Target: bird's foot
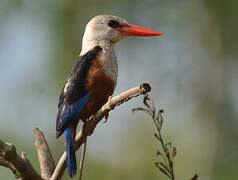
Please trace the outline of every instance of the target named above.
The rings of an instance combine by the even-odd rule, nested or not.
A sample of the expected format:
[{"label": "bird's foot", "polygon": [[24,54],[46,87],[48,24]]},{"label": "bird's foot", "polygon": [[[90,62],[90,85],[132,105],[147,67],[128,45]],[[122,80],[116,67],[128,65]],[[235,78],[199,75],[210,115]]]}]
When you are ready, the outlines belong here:
[{"label": "bird's foot", "polygon": [[93,130],[92,129],[88,135],[89,136],[90,136],[94,133],[95,127]]},{"label": "bird's foot", "polygon": [[81,120],[83,121],[83,125],[82,128],[85,129],[86,127],[86,126],[88,119],[84,119],[86,120]]},{"label": "bird's foot", "polygon": [[107,121],[109,116],[109,112],[106,112],[105,117],[104,115],[105,119],[103,122],[104,123],[108,122]]},{"label": "bird's foot", "polygon": [[96,120],[96,114],[93,114],[92,116],[93,120]]},{"label": "bird's foot", "polygon": [[[92,116],[93,120],[96,120],[96,114],[93,114]],[[95,129],[95,127],[89,134],[89,136],[93,134]]]},{"label": "bird's foot", "polygon": [[[85,119],[87,120],[83,120],[83,129],[85,129],[89,120],[90,119]],[[93,131],[92,129],[88,135],[89,136],[93,134],[95,129],[94,127]],[[93,120],[95,120],[96,116],[97,115],[93,115]]]}]

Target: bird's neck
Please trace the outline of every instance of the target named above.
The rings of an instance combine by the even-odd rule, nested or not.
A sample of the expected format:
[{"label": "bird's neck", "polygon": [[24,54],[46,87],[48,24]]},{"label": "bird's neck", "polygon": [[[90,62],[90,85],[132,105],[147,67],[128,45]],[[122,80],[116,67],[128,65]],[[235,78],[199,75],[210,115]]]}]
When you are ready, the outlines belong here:
[{"label": "bird's neck", "polygon": [[113,44],[111,42],[107,41],[86,40],[83,39],[82,48],[81,53],[80,51],[80,56],[83,55],[94,48],[94,47],[99,46],[103,49],[104,53],[107,53],[107,51],[109,52],[113,51]]},{"label": "bird's neck", "polygon": [[114,47],[112,42],[108,41],[98,41],[90,40],[86,41],[84,38],[82,45],[82,49],[80,55],[80,56],[83,55],[94,48],[94,47],[99,46],[103,49],[103,51],[100,58],[102,61],[105,72],[108,76],[112,78],[112,79],[115,83],[117,82],[118,70],[118,66],[116,56],[114,51]]}]

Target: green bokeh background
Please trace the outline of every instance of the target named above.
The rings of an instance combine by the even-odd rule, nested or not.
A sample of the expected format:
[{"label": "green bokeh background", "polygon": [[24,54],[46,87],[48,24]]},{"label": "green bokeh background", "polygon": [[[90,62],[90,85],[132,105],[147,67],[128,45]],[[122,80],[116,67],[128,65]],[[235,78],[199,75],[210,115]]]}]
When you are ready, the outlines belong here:
[{"label": "green bokeh background", "polygon": [[[165,137],[173,142],[178,151],[175,164],[175,174],[178,179],[190,179],[196,172],[202,180],[237,180],[238,158],[237,154],[238,150],[238,97],[237,93],[238,83],[238,35],[237,10],[238,0],[218,0],[131,0],[127,1],[105,0],[100,1],[92,0],[85,1],[67,0],[36,1],[28,0],[0,0],[0,139],[15,144],[19,153],[24,151],[37,170],[39,170],[36,151],[34,147],[33,128],[38,127],[44,132],[54,156],[57,161],[64,150],[64,138],[55,139],[55,118],[57,111],[58,96],[68,74],[75,63],[81,48],[81,39],[83,35],[85,25],[93,17],[100,14],[113,14],[124,18],[131,23],[163,32],[165,36],[159,38],[155,37],[141,38],[131,37],[120,42],[115,46],[119,67],[119,74],[116,94],[145,81],[149,82],[152,86],[152,95],[157,107],[165,109],[165,118],[164,131]],[[142,97],[127,103],[113,111],[107,123],[99,125],[89,140],[84,179],[135,179],[140,180],[167,179],[154,166],[156,149],[158,145],[153,135],[155,130],[151,120],[141,113],[133,115],[130,109],[142,105]],[[0,167],[0,179],[16,179],[7,168]],[[77,153],[78,160],[81,153]],[[66,173],[65,179],[69,179]]]}]

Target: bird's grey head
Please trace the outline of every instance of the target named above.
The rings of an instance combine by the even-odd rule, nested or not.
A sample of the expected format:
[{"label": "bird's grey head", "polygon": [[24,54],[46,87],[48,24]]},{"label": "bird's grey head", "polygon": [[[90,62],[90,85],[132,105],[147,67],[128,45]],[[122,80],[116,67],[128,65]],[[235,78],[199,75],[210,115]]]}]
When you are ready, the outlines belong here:
[{"label": "bird's grey head", "polygon": [[85,53],[96,45],[100,45],[104,46],[107,45],[107,48],[108,47],[122,39],[126,36],[160,36],[164,34],[162,33],[133,25],[128,23],[127,21],[119,17],[110,15],[99,15],[90,20],[86,27],[85,32],[83,38],[82,48],[81,55]]},{"label": "bird's grey head", "polygon": [[90,20],[86,27],[85,32],[83,37],[83,41],[108,41],[112,43],[115,43],[122,39],[123,39],[124,35],[119,30],[118,32],[118,28],[120,28],[124,26],[128,26],[129,25],[127,21],[119,17],[110,15],[99,15]]}]

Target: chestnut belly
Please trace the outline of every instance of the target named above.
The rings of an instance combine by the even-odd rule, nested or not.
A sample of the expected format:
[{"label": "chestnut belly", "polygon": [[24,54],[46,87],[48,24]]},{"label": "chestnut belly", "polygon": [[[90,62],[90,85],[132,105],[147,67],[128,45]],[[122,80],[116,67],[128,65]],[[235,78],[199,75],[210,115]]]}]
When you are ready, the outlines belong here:
[{"label": "chestnut belly", "polygon": [[89,100],[87,104],[80,114],[78,119],[84,120],[88,118],[97,112],[107,101],[109,96],[113,94],[115,87],[115,83],[111,78],[106,75],[101,64],[101,63],[100,59],[96,59],[92,64],[87,77],[86,87],[89,92]]},{"label": "chestnut belly", "polygon": [[89,100],[87,104],[81,113],[80,112],[79,119],[84,120],[88,118],[94,114],[96,114],[99,109],[107,102],[108,98],[108,97],[112,95],[114,90],[114,86],[110,85],[107,85],[105,84],[101,86],[97,86],[97,88],[92,90],[89,95]]}]

